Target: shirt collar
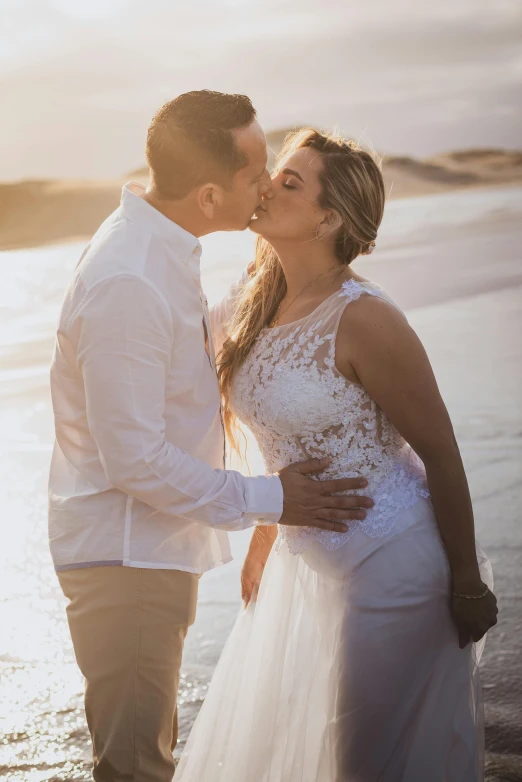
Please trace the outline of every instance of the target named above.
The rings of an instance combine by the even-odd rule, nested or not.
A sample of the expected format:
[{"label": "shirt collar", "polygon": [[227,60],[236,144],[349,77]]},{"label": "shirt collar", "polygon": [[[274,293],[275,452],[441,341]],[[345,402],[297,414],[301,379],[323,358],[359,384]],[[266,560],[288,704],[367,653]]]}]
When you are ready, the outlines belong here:
[{"label": "shirt collar", "polygon": [[201,256],[201,244],[196,237],[168,218],[151,205],[142,197],[146,190],[143,185],[134,181],[125,184],[122,189],[121,208],[124,216],[134,222],[146,223],[154,233],[163,237],[176,252],[182,261],[190,265],[192,272],[197,267],[199,271],[199,260]]}]

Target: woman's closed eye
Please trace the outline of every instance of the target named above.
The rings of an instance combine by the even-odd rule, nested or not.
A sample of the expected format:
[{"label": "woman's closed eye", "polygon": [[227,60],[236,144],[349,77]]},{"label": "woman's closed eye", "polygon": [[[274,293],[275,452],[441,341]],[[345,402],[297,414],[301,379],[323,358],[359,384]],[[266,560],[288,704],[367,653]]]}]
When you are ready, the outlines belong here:
[{"label": "woman's closed eye", "polygon": [[288,184],[289,183],[283,183],[283,187],[286,189],[288,189],[292,190],[296,189],[296,187]]}]

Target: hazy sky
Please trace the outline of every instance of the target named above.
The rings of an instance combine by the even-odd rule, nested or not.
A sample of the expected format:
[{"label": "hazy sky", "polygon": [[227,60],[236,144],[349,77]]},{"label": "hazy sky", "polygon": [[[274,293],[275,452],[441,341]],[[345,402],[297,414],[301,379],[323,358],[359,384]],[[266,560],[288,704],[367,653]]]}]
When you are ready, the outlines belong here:
[{"label": "hazy sky", "polygon": [[249,93],[258,109],[260,119],[267,129],[302,123],[336,126],[348,134],[365,139],[383,152],[426,155],[449,149],[476,146],[522,147],[522,0],[288,0],[0,0],[0,180],[62,176],[112,177],[142,165],[146,127],[156,107],[185,90],[206,88]]}]

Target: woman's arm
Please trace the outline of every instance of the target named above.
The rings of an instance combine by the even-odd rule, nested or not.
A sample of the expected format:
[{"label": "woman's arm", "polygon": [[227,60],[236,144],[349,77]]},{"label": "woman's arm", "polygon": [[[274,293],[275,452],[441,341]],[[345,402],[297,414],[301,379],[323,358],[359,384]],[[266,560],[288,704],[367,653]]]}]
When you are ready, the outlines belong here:
[{"label": "woman's arm", "polygon": [[[345,309],[337,336],[336,359],[339,370],[350,379],[357,379],[381,408],[392,423],[424,462],[435,514],[450,564],[454,593],[477,595],[484,591],[476,555],[473,513],[467,480],[451,422],[437,385],[429,360],[417,336],[399,311],[381,298],[364,296]],[[453,600],[453,615],[458,626],[461,646],[466,644],[470,636],[477,641],[496,621],[496,602],[493,595],[481,600]]]},{"label": "woman's arm", "polygon": [[209,309],[210,321],[213,343],[216,356],[218,355],[227,336],[226,331],[226,327],[231,318],[237,298],[248,279],[253,264],[250,264],[240,277],[231,287],[223,299]]},{"label": "woman's arm", "polygon": [[272,526],[256,527],[252,536],[248,552],[244,562],[241,574],[241,582],[242,598],[246,607],[251,599],[255,601],[264,569],[274,542],[277,536],[277,525]]},{"label": "woman's arm", "polygon": [[[277,525],[273,530],[267,526],[260,526],[255,529],[251,539],[248,552],[241,571],[241,594],[246,607],[252,600],[256,600],[257,594],[265,565],[277,535]],[[243,286],[255,269],[255,262],[251,262],[240,278],[230,289],[224,298],[210,309],[210,315],[212,334],[216,356],[219,352],[226,338],[226,327],[232,315],[234,304]]]}]

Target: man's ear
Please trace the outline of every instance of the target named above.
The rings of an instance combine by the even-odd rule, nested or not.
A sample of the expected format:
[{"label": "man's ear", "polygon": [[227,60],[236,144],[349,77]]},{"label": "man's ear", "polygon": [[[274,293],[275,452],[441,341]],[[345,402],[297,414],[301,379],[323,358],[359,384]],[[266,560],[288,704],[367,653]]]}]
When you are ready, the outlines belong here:
[{"label": "man's ear", "polygon": [[342,227],[342,220],[340,216],[337,212],[328,209],[324,211],[323,219],[321,221],[318,226],[317,233],[320,238],[325,238],[337,232]]},{"label": "man's ear", "polygon": [[199,188],[197,194],[197,202],[200,209],[208,220],[212,220],[215,216],[215,209],[221,202],[221,188],[213,183],[206,183]]}]

